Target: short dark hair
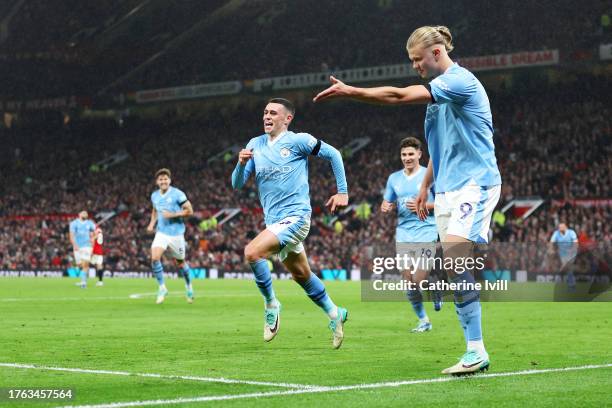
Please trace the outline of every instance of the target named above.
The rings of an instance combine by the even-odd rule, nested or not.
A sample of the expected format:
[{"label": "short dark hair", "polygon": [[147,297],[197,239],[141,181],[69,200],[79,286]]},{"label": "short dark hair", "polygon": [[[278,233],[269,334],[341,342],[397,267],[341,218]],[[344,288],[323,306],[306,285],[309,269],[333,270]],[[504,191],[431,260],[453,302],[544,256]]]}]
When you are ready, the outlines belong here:
[{"label": "short dark hair", "polygon": [[283,105],[291,114],[293,117],[295,114],[295,108],[294,104],[290,101],[284,98],[273,98],[269,100],[268,99],[268,103],[275,103]]},{"label": "short dark hair", "polygon": [[165,175],[171,178],[171,171],[167,168],[162,168],[158,170],[157,170],[155,174],[155,179],[157,180],[158,177],[162,175]]},{"label": "short dark hair", "polygon": [[420,140],[415,137],[407,137],[403,139],[402,140],[400,144],[400,150],[407,147],[412,147],[416,149],[417,150],[421,150],[421,148],[422,144]]}]

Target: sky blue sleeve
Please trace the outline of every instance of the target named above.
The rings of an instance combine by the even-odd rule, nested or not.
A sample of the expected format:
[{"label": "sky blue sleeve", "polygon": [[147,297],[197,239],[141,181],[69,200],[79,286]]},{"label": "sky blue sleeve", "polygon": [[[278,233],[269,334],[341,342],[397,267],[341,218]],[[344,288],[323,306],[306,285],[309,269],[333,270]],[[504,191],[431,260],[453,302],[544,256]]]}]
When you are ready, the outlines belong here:
[{"label": "sky blue sleeve", "polygon": [[385,200],[389,202],[394,202],[397,200],[397,196],[392,185],[391,181],[391,177],[390,175],[387,181],[385,191],[383,196],[384,200]]},{"label": "sky blue sleeve", "polygon": [[74,234],[76,233],[76,226],[74,222],[75,221],[72,221],[69,226],[70,232]]},{"label": "sky blue sleeve", "polygon": [[331,162],[332,170],[336,179],[337,189],[337,193],[344,194],[348,194],[348,190],[344,166],[342,157],[339,151],[332,146],[326,143],[315,139],[315,147],[320,146],[318,150],[317,156],[325,159]]},{"label": "sky blue sleeve", "polygon": [[550,242],[554,243],[557,242],[557,231],[554,231],[554,232],[551,238]]},{"label": "sky blue sleeve", "polygon": [[186,201],[187,203],[188,199],[185,193],[182,191],[178,189],[177,188],[177,192],[176,203],[180,206],[182,206]]},{"label": "sky blue sleeve", "polygon": [[252,158],[244,166],[239,163],[236,166],[232,174],[232,179],[231,177],[232,184],[233,189],[241,189],[247,181],[251,174],[254,170],[254,162]]},{"label": "sky blue sleeve", "polygon": [[307,133],[296,133],[295,136],[295,146],[299,153],[303,156],[308,156],[312,154],[317,145],[318,141],[315,137]]},{"label": "sky blue sleeve", "polygon": [[[248,180],[251,174],[255,171],[254,159],[251,159],[243,166],[238,162],[232,174],[231,180],[233,189],[241,189]],[[256,138],[249,140],[245,148],[253,151]]]},{"label": "sky blue sleeve", "polygon": [[470,96],[475,92],[475,88],[473,84],[471,84],[470,78],[458,73],[446,73],[439,76],[430,82],[430,90],[433,100],[437,103],[454,103],[461,104],[465,103]]}]

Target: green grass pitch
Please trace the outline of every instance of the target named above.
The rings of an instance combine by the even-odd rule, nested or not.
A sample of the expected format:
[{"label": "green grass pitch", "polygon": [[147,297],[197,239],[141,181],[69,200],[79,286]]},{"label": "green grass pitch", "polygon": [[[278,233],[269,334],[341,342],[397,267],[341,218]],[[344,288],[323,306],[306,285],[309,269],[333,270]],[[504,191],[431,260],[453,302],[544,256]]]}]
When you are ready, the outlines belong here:
[{"label": "green grass pitch", "polygon": [[[0,400],[1,407],[85,405],[100,405],[123,402],[188,399],[182,404],[157,406],[257,406],[276,407],[299,406],[401,407],[412,406],[605,406],[612,402],[612,367],[490,377],[480,375],[465,379],[368,388],[299,389],[277,385],[283,383],[328,387],[441,378],[440,370],[456,362],[465,347],[453,305],[448,301],[441,312],[434,313],[430,304],[425,305],[433,324],[433,331],[419,335],[408,332],[416,322],[408,302],[361,303],[358,282],[326,282],[327,289],[336,303],[349,309],[345,341],[340,350],[333,350],[326,316],[307,298],[300,287],[291,281],[275,281],[276,292],[283,305],[280,334],[268,345],[262,341],[263,309],[261,297],[253,281],[195,281],[196,301],[190,305],[184,299],[182,281],[168,281],[171,294],[163,305],[154,305],[155,280],[107,280],[105,286],[80,289],[69,279],[0,278],[0,364],[31,364],[40,366],[249,380],[276,384],[223,383],[195,380],[18,368],[0,365],[0,388],[73,388],[74,400],[37,402]],[[483,302],[483,328],[493,374],[612,363],[612,303]],[[131,294],[145,295],[130,299]]]}]

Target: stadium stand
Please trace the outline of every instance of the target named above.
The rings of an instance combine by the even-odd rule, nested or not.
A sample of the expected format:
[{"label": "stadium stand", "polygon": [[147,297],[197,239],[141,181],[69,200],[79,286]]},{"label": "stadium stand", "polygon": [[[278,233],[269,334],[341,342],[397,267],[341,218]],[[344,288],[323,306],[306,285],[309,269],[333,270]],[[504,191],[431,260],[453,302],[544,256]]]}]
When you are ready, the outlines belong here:
[{"label": "stadium stand", "polygon": [[[213,108],[195,115],[166,117],[162,120],[126,120],[121,127],[114,121],[80,121],[64,125],[18,126],[0,131],[6,147],[0,154],[0,268],[50,268],[69,265],[72,256],[67,239],[68,219],[55,219],[62,214],[74,214],[85,207],[93,214],[104,211],[116,211],[119,215],[106,224],[107,267],[116,270],[149,269],[148,251],[151,239],[145,232],[150,210],[149,197],[154,188],[152,176],[158,167],[170,167],[175,175],[173,183],[186,191],[198,215],[188,221],[189,257],[193,267],[215,267],[227,270],[240,270],[244,268],[242,251],[247,240],[263,227],[255,189],[250,186],[239,192],[232,191],[229,181],[236,157],[207,163],[207,159],[232,144],[244,145],[250,137],[260,134],[261,107],[245,103],[232,108]],[[609,242],[612,237],[609,221],[611,206],[581,206],[574,200],[610,197],[612,166],[610,136],[612,112],[606,98],[606,89],[610,89],[609,77],[580,77],[573,82],[542,89],[537,87],[491,93],[496,128],[495,139],[504,186],[499,208],[517,196],[541,196],[548,203],[525,221],[508,215],[503,221],[497,220],[494,227],[494,242],[547,242],[558,221],[565,220],[577,231],[582,242],[600,241]],[[364,250],[376,243],[393,241],[395,217],[383,217],[378,210],[382,190],[389,173],[401,167],[398,156],[398,140],[408,135],[422,136],[423,108],[390,108],[336,104],[323,107],[307,103],[299,107],[294,129],[307,131],[340,148],[356,137],[367,136],[373,139],[368,148],[354,154],[344,153],[352,205],[364,205],[334,220],[321,206],[335,188],[331,171],[323,160],[311,159],[310,176],[312,186],[313,222],[307,246],[314,270],[347,268],[364,262]],[[242,213],[224,224],[211,228],[199,228],[200,221],[211,216],[218,208],[242,207]],[[91,165],[123,149],[130,155],[129,159],[105,170]],[[334,247],[333,255],[324,249]]]},{"label": "stadium stand", "polygon": [[[609,41],[612,35],[599,21],[610,8],[606,1],[588,0],[581,2],[580,13],[575,13],[575,2],[569,0],[530,2],[518,7],[481,0],[445,2],[438,0],[427,3],[392,1],[349,1],[287,2],[272,0],[250,1],[246,0],[176,1],[169,8],[164,0],[104,0],[85,6],[75,1],[59,3],[40,0],[26,0],[0,8],[3,29],[0,38],[0,55],[6,75],[0,76],[0,94],[5,97],[83,95],[92,95],[108,91],[127,91],[228,80],[246,79],[406,62],[405,46],[407,27],[443,23],[451,28],[457,44],[453,57],[489,55],[498,53],[560,48],[564,59],[579,59],[585,49],[589,52],[598,41]],[[386,28],[377,31],[373,41],[369,31],[351,29],[362,26]],[[292,28],[279,30],[279,26]]]}]

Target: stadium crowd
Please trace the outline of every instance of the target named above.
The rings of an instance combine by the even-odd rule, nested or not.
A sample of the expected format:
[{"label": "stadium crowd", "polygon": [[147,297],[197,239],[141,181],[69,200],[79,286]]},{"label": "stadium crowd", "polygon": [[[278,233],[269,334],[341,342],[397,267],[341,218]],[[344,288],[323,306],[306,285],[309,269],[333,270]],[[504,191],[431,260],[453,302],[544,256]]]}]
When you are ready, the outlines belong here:
[{"label": "stadium crowd", "polygon": [[[274,0],[218,0],[173,2],[170,7],[165,0],[103,0],[85,6],[77,2],[50,2],[42,0],[24,0],[13,7],[0,6],[4,27],[0,43],[0,53],[6,73],[0,77],[0,95],[13,98],[79,95],[93,95],[101,91],[121,92],[229,80],[242,80],[298,73],[323,71],[406,62],[405,44],[409,28],[429,24],[446,24],[456,39],[454,58],[512,52],[559,48],[567,61],[591,51],[599,44],[612,40],[609,24],[610,5],[604,0],[587,0],[580,2],[580,12],[576,11],[576,3],[568,0],[528,2],[518,7],[511,3],[492,3],[484,0],[434,1],[423,3],[392,0],[350,1],[289,2]],[[385,28],[372,37],[372,31],[359,29],[364,26]],[[279,34],[278,25],[292,28]]]},{"label": "stadium crowd", "polygon": [[[261,106],[240,105],[234,108],[215,108],[179,118],[170,115],[162,121],[127,119],[121,128],[116,122],[80,121],[63,126],[18,127],[0,130],[8,148],[0,151],[0,268],[50,268],[69,265],[72,255],[67,236],[68,219],[56,219],[86,208],[92,215],[113,210],[118,214],[105,224],[106,267],[118,270],[148,270],[151,238],[145,231],[151,208],[149,197],[155,187],[151,177],[158,167],[172,168],[174,184],[186,192],[197,214],[186,222],[190,264],[195,267],[215,267],[227,270],[244,270],[242,251],[246,243],[264,227],[256,191],[251,183],[241,191],[232,191],[229,179],[237,158],[232,153],[209,162],[211,157],[232,145],[245,145],[249,138],[261,133]],[[559,221],[563,220],[578,232],[581,242],[611,241],[611,205],[586,207],[569,203],[581,198],[610,198],[612,166],[610,136],[612,111],[606,101],[606,89],[610,89],[609,78],[592,77],[544,90],[492,93],[497,154],[504,182],[500,207],[517,197],[536,196],[562,204],[548,202],[525,221],[510,215],[495,220],[493,240],[497,242],[546,242]],[[307,248],[314,270],[346,268],[365,262],[368,248],[378,243],[393,243],[395,217],[377,211],[388,174],[400,168],[398,141],[408,135],[422,136],[423,108],[389,108],[344,104],[300,106],[292,129],[307,131],[340,149],[357,137],[369,137],[372,141],[362,151],[343,150],[353,209],[334,218],[322,205],[336,189],[329,164],[319,159],[310,159],[310,177],[313,217]],[[242,212],[223,225],[201,225],[222,208],[242,208]],[[106,169],[95,164],[116,151],[126,152],[128,159]]]}]

